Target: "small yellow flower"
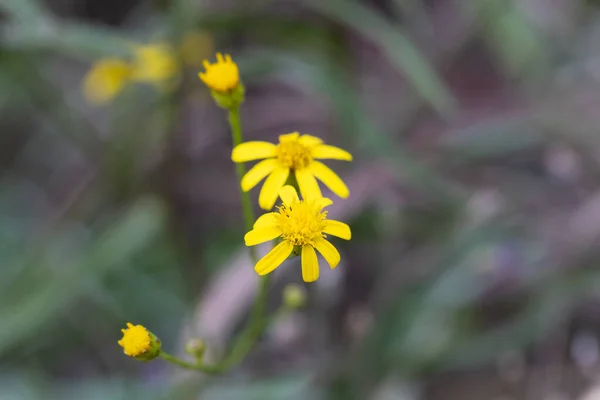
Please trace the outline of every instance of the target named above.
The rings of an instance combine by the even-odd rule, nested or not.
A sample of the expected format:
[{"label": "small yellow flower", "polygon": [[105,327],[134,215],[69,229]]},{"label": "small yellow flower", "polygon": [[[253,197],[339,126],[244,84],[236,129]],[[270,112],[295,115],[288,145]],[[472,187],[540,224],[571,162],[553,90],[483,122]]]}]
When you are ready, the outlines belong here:
[{"label": "small yellow flower", "polygon": [[273,271],[286,260],[295,249],[299,249],[301,253],[302,276],[305,282],[312,282],[317,280],[319,276],[319,265],[315,249],[319,251],[332,269],[336,267],[340,260],[340,255],[336,248],[324,238],[329,234],[347,240],[351,240],[351,231],[348,225],[342,222],[327,219],[327,211],[323,211],[324,207],[332,204],[332,200],[325,198],[311,198],[300,200],[296,191],[292,186],[286,185],[278,193],[284,205],[278,207],[278,211],[265,214],[258,218],[254,225],[252,230],[245,235],[244,239],[247,246],[253,246],[279,237],[283,240],[261,259],[255,266],[255,271],[260,275],[265,275]]},{"label": "small yellow flower", "polygon": [[320,180],[341,198],[348,198],[349,190],[342,180],[328,167],[316,159],[331,159],[352,161],[352,155],[344,150],[336,147],[324,144],[322,140],[310,135],[300,135],[296,132],[279,136],[279,144],[258,141],[242,143],[234,148],[232,152],[232,160],[238,163],[256,160],[264,159],[251,168],[241,181],[241,187],[243,191],[249,191],[268,175],[259,195],[259,204],[262,209],[269,210],[274,206],[280,188],[284,186],[291,172],[293,172],[303,198],[316,198],[321,197],[321,191],[316,179]]},{"label": "small yellow flower", "polygon": [[149,331],[142,325],[134,325],[129,322],[128,321],[126,330],[122,328],[123,338],[117,342],[124,349],[124,353],[129,356],[137,359],[141,361],[148,361],[154,359],[160,352],[161,348],[161,344],[154,334]]},{"label": "small yellow flower", "polygon": [[189,66],[196,67],[202,66],[203,61],[209,54],[213,52],[214,46],[213,37],[208,32],[198,31],[191,31],[184,36],[179,48],[180,57],[185,64]]},{"label": "small yellow flower", "polygon": [[90,103],[97,104],[103,104],[113,99],[126,85],[132,74],[132,68],[124,61],[114,58],[106,58],[98,61],[94,64],[84,79],[83,84],[83,91],[86,98]]},{"label": "small yellow flower", "polygon": [[161,85],[177,76],[179,72],[179,66],[171,48],[167,43],[156,43],[147,45],[134,45],[134,58],[132,64],[132,80],[141,82],[150,83],[157,85]]},{"label": "small yellow flower", "polygon": [[236,63],[232,61],[231,57],[228,53],[224,56],[220,53],[216,53],[217,63],[211,64],[206,60],[203,61],[203,65],[205,69],[204,73],[200,72],[198,75],[201,80],[212,90],[221,93],[230,92],[237,88],[240,83],[239,71]]}]

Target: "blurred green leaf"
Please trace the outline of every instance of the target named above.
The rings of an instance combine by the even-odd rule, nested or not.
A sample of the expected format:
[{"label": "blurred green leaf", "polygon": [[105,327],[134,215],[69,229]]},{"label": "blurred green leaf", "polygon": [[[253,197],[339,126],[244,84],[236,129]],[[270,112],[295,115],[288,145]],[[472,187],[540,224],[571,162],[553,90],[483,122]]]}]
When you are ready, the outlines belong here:
[{"label": "blurred green leaf", "polygon": [[[10,291],[0,293],[0,319],[4,322],[0,326],[0,354],[6,349],[36,333],[47,322],[53,320],[68,302],[73,300],[86,287],[79,284],[81,280],[88,279],[91,274],[99,278],[104,274],[116,268],[123,268],[138,253],[144,250],[162,228],[164,217],[164,211],[161,206],[155,199],[147,198],[141,200],[121,214],[114,215],[114,224],[104,227],[96,241],[86,249],[82,249],[77,253],[63,254],[63,258],[48,258],[48,250],[52,251],[60,238],[55,237],[46,244],[47,249],[41,249],[31,256],[26,267],[26,273],[21,273]],[[37,278],[32,281],[31,277]]]},{"label": "blurred green leaf", "polygon": [[455,113],[457,106],[456,101],[436,72],[407,37],[398,28],[393,26],[382,16],[373,10],[354,0],[330,0],[326,1],[308,1],[309,6],[319,12],[335,20],[342,22],[352,29],[358,32],[378,46],[395,66],[405,74],[408,80],[422,97],[428,102],[444,117],[449,117]]},{"label": "blurred green leaf", "polygon": [[236,400],[240,399],[249,400],[278,400],[282,399],[291,400],[298,400],[311,399],[318,400],[323,398],[317,389],[311,386],[311,381],[310,377],[302,376],[289,376],[237,384],[226,384],[210,386],[203,392],[202,396],[203,400]]},{"label": "blurred green leaf", "polygon": [[526,76],[530,78],[541,76],[548,66],[549,57],[546,45],[534,30],[531,23],[528,23],[515,3],[510,0],[463,0],[465,9],[475,14],[477,22],[487,37],[499,60],[509,75],[520,77]]},{"label": "blurred green leaf", "polygon": [[542,146],[545,142],[545,135],[533,123],[527,116],[520,118],[501,118],[470,125],[467,129],[450,132],[442,137],[438,143],[445,155],[455,156],[463,162],[471,159],[489,158],[501,156],[509,156],[518,152]]}]

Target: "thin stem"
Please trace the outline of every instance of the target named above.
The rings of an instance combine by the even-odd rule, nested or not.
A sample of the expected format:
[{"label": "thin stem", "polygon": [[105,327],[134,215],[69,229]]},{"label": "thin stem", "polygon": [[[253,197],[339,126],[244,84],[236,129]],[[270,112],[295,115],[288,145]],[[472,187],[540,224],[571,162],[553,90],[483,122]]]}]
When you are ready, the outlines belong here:
[{"label": "thin stem", "polygon": [[[229,109],[228,118],[232,133],[233,145],[234,148],[242,143],[243,139],[239,111],[239,107],[234,107],[236,108]],[[246,231],[252,230],[255,219],[251,201],[248,192],[244,192],[240,187],[241,199]],[[244,163],[236,163],[236,170],[239,182],[241,183],[241,181],[246,172],[246,168]],[[254,247],[249,247],[251,257],[254,263],[258,262],[258,258]]]},{"label": "thin stem", "polygon": [[[266,312],[269,276],[261,276],[257,296],[253,305],[247,325],[237,338],[227,356],[218,363],[211,365],[205,365],[200,362],[192,363],[182,360],[166,352],[161,352],[161,358],[182,368],[200,371],[209,374],[216,374],[224,372],[241,362],[254,345],[268,325],[270,320],[265,316]],[[231,128],[234,147],[242,143],[243,139],[239,110],[239,106],[228,110],[228,120]],[[246,229],[248,231],[252,230],[255,219],[250,198],[247,192],[242,191],[240,186],[241,199]],[[236,162],[236,170],[240,183],[246,172],[245,164]],[[250,247],[251,260],[256,264],[258,259],[255,249]]]},{"label": "thin stem", "polygon": [[191,370],[195,370],[203,372],[209,374],[216,374],[222,372],[222,368],[218,365],[205,365],[197,363],[192,363],[182,360],[177,357],[163,351],[161,351],[160,356],[163,359],[182,368]]}]

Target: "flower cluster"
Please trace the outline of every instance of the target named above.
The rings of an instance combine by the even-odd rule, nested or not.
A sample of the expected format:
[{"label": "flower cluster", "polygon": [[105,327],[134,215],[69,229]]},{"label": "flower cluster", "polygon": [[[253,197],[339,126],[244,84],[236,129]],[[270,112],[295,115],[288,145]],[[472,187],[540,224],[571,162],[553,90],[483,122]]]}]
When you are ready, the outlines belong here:
[{"label": "flower cluster", "polygon": [[[268,274],[284,262],[292,253],[301,254],[302,275],[305,282],[313,282],[319,278],[319,269],[315,248],[325,259],[331,268],[335,268],[340,260],[340,253],[326,238],[327,234],[347,240],[351,239],[351,231],[348,225],[328,218],[323,208],[333,203],[330,199],[323,198],[318,180],[324,183],[333,193],[342,198],[349,197],[349,189],[339,176],[319,160],[328,159],[352,161],[352,155],[343,149],[325,144],[319,137],[294,132],[280,135],[278,144],[260,141],[240,143],[232,149],[231,159],[236,163],[261,160],[243,176],[240,183],[242,191],[248,192],[265,178],[258,200],[259,206],[265,210],[272,210],[279,196],[283,202],[275,211],[263,215],[256,220],[252,230],[245,235],[245,245],[252,246],[276,239],[281,240],[269,253],[256,263],[255,270],[260,275]],[[211,89],[215,102],[227,109],[239,107],[241,100],[235,97],[243,94],[238,68],[229,55],[217,54],[217,63],[204,62],[205,72],[199,73],[199,78]],[[293,186],[287,184],[291,182],[297,186],[302,196],[302,200]]]},{"label": "flower cluster", "polygon": [[103,58],[94,63],[86,75],[83,82],[83,93],[89,103],[99,105],[107,103],[112,100],[130,84],[141,83],[150,84],[161,90],[168,89],[176,82],[180,74],[181,67],[178,58],[185,64],[193,66],[198,66],[198,55],[212,48],[212,38],[203,32],[189,32],[183,39],[178,52],[170,45],[160,42],[148,44],[129,43],[128,47],[131,54],[131,58]]},{"label": "flower cluster", "polygon": [[[273,247],[262,259],[255,259],[254,269],[258,275],[263,276],[272,272],[292,256],[300,256],[301,271],[304,282],[315,282],[320,276],[318,253],[322,256],[331,269],[336,268],[342,257],[330,240],[329,236],[351,240],[351,229],[346,223],[329,218],[327,207],[333,204],[332,200],[322,195],[320,182],[327,186],[334,195],[344,199],[351,193],[342,179],[321,160],[353,161],[352,155],[343,149],[327,144],[321,139],[311,135],[294,132],[279,135],[278,143],[259,141],[243,142],[239,120],[239,109],[244,100],[244,88],[238,67],[229,54],[216,53],[216,62],[203,61],[204,71],[198,74],[199,79],[209,88],[216,103],[228,111],[234,140],[231,159],[236,164],[245,209],[247,229],[244,239],[246,247],[273,241]],[[101,85],[106,97],[117,92],[127,79],[155,82],[162,81],[171,67],[159,49],[138,49],[137,55],[138,61],[133,63],[134,67],[118,60],[106,60],[98,65],[96,73],[103,76],[104,81]],[[202,360],[205,344],[202,340],[188,344],[187,352],[196,358],[196,364],[190,364],[175,358],[161,351],[159,340],[141,325],[134,326],[128,323],[128,329],[123,329],[124,337],[119,342],[127,355],[145,361],[160,355],[165,359],[187,368],[202,370]],[[288,310],[299,308],[306,302],[305,294],[301,288],[291,287],[284,292],[283,305]],[[258,205],[267,212],[253,220],[248,192],[265,179],[258,196]],[[250,170],[246,172],[244,162],[258,161]],[[92,76],[91,82],[101,79]],[[213,366],[213,372],[219,368]]]}]

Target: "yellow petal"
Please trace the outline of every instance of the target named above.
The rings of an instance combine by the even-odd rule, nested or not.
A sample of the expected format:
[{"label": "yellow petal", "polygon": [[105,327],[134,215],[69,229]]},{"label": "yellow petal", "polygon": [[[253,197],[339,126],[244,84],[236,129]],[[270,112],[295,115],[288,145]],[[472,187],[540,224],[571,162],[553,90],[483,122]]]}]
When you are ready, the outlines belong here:
[{"label": "yellow petal", "polygon": [[319,200],[321,207],[322,208],[326,207],[334,203],[333,202],[330,198],[320,198]]},{"label": "yellow petal", "polygon": [[302,168],[304,169],[295,170],[295,175],[300,191],[302,195],[303,199],[316,199],[322,197],[321,191],[317,182],[314,176],[311,171],[307,168]]},{"label": "yellow petal", "polygon": [[313,282],[317,280],[319,276],[319,266],[317,257],[316,253],[314,249],[311,245],[304,245],[302,248],[301,258],[302,272],[303,280],[306,282]]},{"label": "yellow petal", "polygon": [[237,163],[272,157],[275,157],[276,145],[272,143],[260,141],[254,141],[242,143],[235,147],[232,151],[231,160]]},{"label": "yellow petal", "polygon": [[317,146],[316,146],[310,150],[313,157],[319,159],[332,159],[348,161],[352,161],[353,157],[350,153],[340,148],[334,146],[322,144]]},{"label": "yellow petal", "polygon": [[272,240],[281,235],[281,230],[274,226],[269,227],[261,228],[250,230],[244,237],[245,245],[248,246],[252,246]]},{"label": "yellow petal", "polygon": [[268,213],[261,215],[256,221],[253,226],[253,229],[255,229],[271,227],[275,226],[277,224],[276,213]]},{"label": "yellow petal", "polygon": [[289,241],[283,241],[280,243],[268,253],[255,265],[255,271],[260,275],[265,275],[271,272],[284,262],[291,253],[294,247]]},{"label": "yellow petal", "polygon": [[277,165],[265,182],[259,195],[259,203],[260,207],[266,210],[272,209],[277,199],[280,190],[284,185],[289,175],[289,169],[283,166]]},{"label": "yellow petal", "polygon": [[284,142],[295,141],[298,139],[299,135],[299,133],[297,132],[293,132],[291,133],[279,135],[279,142]]},{"label": "yellow petal", "polygon": [[347,198],[349,195],[349,190],[345,184],[337,174],[324,164],[318,161],[313,161],[308,167],[315,177],[322,181],[325,185],[329,187],[335,194],[342,198]]},{"label": "yellow petal", "polygon": [[334,220],[328,220],[325,228],[323,232],[346,240],[351,240],[351,232],[350,227],[346,224],[342,222]]},{"label": "yellow petal", "polygon": [[262,179],[273,171],[277,165],[277,159],[268,159],[259,162],[248,171],[243,177],[241,181],[241,187],[244,192],[248,191],[261,181]]},{"label": "yellow petal", "polygon": [[326,240],[322,238],[317,238],[314,243],[316,248],[321,254],[325,259],[331,268],[335,268],[338,264],[341,258],[339,253],[335,247],[331,243]]},{"label": "yellow petal", "polygon": [[298,138],[298,143],[299,143],[307,147],[310,147],[318,145],[324,142],[319,138],[311,135],[305,134]]},{"label": "yellow petal", "polygon": [[279,192],[279,196],[282,200],[285,205],[287,205],[291,204],[294,200],[298,201],[299,199],[296,189],[292,186],[288,185],[285,185]]}]

